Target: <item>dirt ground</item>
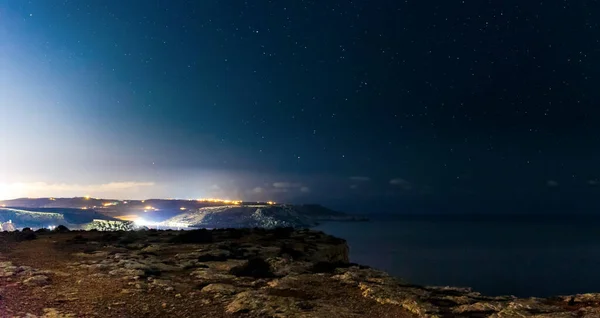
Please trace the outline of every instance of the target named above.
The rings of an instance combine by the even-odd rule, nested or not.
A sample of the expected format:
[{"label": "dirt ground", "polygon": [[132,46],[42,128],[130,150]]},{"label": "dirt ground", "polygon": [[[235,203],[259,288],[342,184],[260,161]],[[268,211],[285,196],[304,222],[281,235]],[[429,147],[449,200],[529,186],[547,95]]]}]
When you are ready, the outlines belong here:
[{"label": "dirt ground", "polygon": [[[209,243],[171,243],[178,232],[157,232],[146,235],[130,236],[126,233],[110,234],[99,232],[78,232],[56,233],[34,233],[35,238],[0,233],[0,263],[4,262],[4,273],[0,267],[0,317],[240,317],[381,317],[414,317],[399,306],[381,304],[362,296],[361,290],[328,278],[325,274],[311,273],[298,276],[303,279],[295,279],[295,274],[289,274],[289,282],[283,287],[275,288],[282,275],[246,277],[231,275],[231,268],[246,261],[238,255],[234,260],[204,258],[204,262],[198,262],[198,250],[207,255],[218,244],[233,242],[251,248],[253,243],[243,238],[217,239]],[[268,252],[270,245],[279,246],[280,242],[262,240],[258,246]],[[241,296],[252,294],[258,305]],[[228,273],[219,271],[229,269]]]}]

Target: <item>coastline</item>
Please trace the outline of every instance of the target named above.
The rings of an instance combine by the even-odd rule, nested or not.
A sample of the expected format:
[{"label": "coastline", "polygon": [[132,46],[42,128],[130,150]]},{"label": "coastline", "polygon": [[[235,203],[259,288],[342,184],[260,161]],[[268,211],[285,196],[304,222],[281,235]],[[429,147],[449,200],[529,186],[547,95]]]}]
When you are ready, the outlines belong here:
[{"label": "coastline", "polygon": [[[55,231],[0,233],[0,275],[1,289],[0,312],[9,317],[23,317],[27,314],[50,318],[49,312],[58,312],[64,317],[98,315],[156,316],[189,317],[191,313],[215,317],[411,317],[600,317],[600,294],[587,294],[546,298],[519,298],[512,296],[489,297],[466,288],[417,286],[378,270],[349,262],[349,248],[346,241],[318,231],[283,229],[237,229],[181,231],[89,232],[61,230]],[[23,312],[23,303],[27,303],[29,312]]]}]

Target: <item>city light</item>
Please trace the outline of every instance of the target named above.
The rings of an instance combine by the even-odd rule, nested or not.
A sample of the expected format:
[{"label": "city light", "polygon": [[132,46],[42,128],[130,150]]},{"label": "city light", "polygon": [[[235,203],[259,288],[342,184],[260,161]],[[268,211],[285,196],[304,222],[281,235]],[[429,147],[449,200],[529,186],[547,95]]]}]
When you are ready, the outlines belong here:
[{"label": "city light", "polygon": [[240,200],[230,200],[224,199],[206,198],[196,200],[199,202],[219,203],[227,204],[231,204],[238,205],[242,203],[242,201]]},{"label": "city light", "polygon": [[149,227],[153,226],[157,226],[160,224],[156,222],[153,222],[146,220],[142,218],[136,218],[138,219],[134,220],[134,224],[135,224],[138,226],[145,226]]}]

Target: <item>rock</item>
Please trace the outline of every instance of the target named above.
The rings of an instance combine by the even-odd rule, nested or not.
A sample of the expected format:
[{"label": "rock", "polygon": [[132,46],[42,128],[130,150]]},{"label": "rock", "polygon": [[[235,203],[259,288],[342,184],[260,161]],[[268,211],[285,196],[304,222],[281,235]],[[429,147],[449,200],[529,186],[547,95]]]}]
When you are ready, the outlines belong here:
[{"label": "rock", "polygon": [[24,280],[23,283],[24,284],[28,286],[45,286],[50,284],[49,278],[47,276],[41,275],[36,275],[38,276],[33,276]]},{"label": "rock", "polygon": [[227,261],[227,260],[230,256],[230,251],[226,250],[211,250],[200,253],[195,259],[199,262],[218,262]]},{"label": "rock", "polygon": [[249,260],[243,265],[232,268],[229,272],[230,274],[243,277],[243,276],[257,278],[267,278],[274,277],[270,264],[261,258],[254,258]]},{"label": "rock", "polygon": [[213,242],[212,232],[205,229],[201,229],[199,230],[185,231],[170,239],[170,243],[182,244],[199,243],[209,243]]},{"label": "rock", "polygon": [[109,275],[114,276],[129,277],[142,276],[144,275],[144,271],[137,269],[133,269],[119,268],[109,272]]},{"label": "rock", "polygon": [[157,286],[164,287],[169,286],[173,283],[169,280],[159,279],[153,279],[152,282],[152,284]]},{"label": "rock", "polygon": [[204,293],[208,293],[226,295],[232,295],[238,292],[239,290],[238,288],[232,285],[228,284],[220,284],[216,283],[218,284],[210,284],[202,288],[201,292]]},{"label": "rock", "polygon": [[91,270],[107,270],[111,268],[112,267],[106,264],[94,264],[87,267]]},{"label": "rock", "polygon": [[235,296],[234,300],[229,303],[226,307],[226,313],[236,314],[246,312],[250,312],[254,315],[261,317],[292,317],[296,316],[304,310],[298,305],[301,302],[291,297],[283,297],[267,295],[258,291],[246,291],[240,293]]},{"label": "rock", "polygon": [[[273,231],[258,229],[224,230],[211,231],[211,242],[188,236],[193,243],[173,244],[168,241],[184,233],[168,231],[149,231],[145,234],[112,233],[103,240],[100,234],[75,233],[62,235],[57,233],[39,235],[42,241],[51,235],[53,241],[74,245],[65,251],[78,258],[79,262],[64,262],[65,267],[62,271],[38,269],[5,261],[0,262],[0,294],[5,296],[1,307],[11,295],[11,288],[19,289],[43,301],[43,292],[57,296],[45,298],[53,305],[61,304],[70,310],[78,310],[78,302],[90,302],[82,291],[109,283],[114,284],[109,291],[117,290],[117,299],[104,302],[93,301],[92,307],[118,317],[123,311],[115,305],[132,307],[139,315],[148,316],[155,308],[150,304],[130,304],[140,296],[148,294],[166,309],[163,314],[181,313],[190,315],[185,306],[192,303],[200,308],[198,315],[204,314],[203,309],[215,310],[219,306],[230,314],[253,317],[374,317],[368,314],[372,308],[380,316],[404,317],[405,312],[416,317],[510,318],[515,317],[549,318],[600,317],[600,294],[584,294],[543,299],[539,298],[519,298],[511,296],[487,297],[468,288],[411,285],[384,272],[347,262],[347,243],[320,232],[305,230],[278,229]],[[49,285],[53,280],[72,275],[73,285],[59,284]],[[70,317],[65,314],[48,311],[41,317]],[[10,308],[9,317],[15,316],[23,317],[26,313]],[[94,240],[103,242],[91,249],[86,245]],[[123,239],[133,241],[123,245]],[[28,242],[25,248],[38,242]],[[77,313],[86,316],[95,313]],[[82,236],[74,241],[75,234]],[[94,290],[98,295],[104,291]]]},{"label": "rock", "polygon": [[58,311],[57,309],[53,308],[46,308],[42,311],[44,311],[44,314],[40,317],[43,318],[75,318],[75,315],[71,314],[65,314]]}]

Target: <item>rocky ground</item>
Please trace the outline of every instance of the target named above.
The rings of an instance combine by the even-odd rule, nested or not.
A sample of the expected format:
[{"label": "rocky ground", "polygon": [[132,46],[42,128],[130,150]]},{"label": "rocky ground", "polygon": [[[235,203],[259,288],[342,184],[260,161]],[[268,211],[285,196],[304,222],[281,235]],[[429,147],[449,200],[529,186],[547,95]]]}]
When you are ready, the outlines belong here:
[{"label": "rocky ground", "polygon": [[348,247],[344,241],[318,232],[306,230],[277,229],[273,230],[247,229],[206,231],[75,232],[59,229],[52,232],[24,232],[0,233],[0,317],[340,317],[600,317],[600,295],[592,294],[540,299],[518,299],[514,297],[487,297],[463,288],[413,286],[374,269],[348,263]]}]

